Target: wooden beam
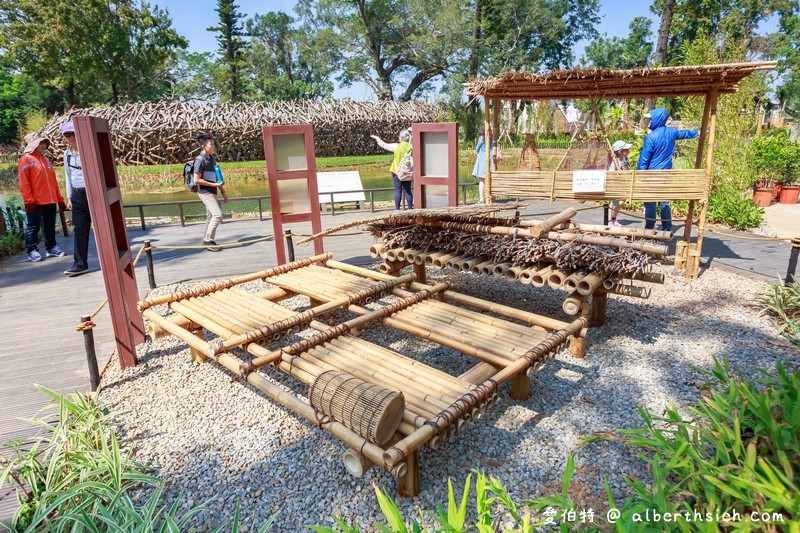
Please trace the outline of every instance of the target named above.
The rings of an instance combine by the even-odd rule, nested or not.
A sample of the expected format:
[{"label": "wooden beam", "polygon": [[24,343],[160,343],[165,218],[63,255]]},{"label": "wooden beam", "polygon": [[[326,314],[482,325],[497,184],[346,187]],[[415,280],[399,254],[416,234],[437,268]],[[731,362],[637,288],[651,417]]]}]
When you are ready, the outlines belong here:
[{"label": "wooden beam", "polygon": [[484,97],[484,106],[485,110],[484,117],[484,141],[486,148],[486,160],[485,183],[485,201],[488,203],[494,203],[494,197],[492,191],[492,172],[490,163],[491,157],[488,141],[491,129],[490,118],[490,111],[489,107],[492,100],[487,97]]},{"label": "wooden beam", "polygon": [[[702,254],[702,246],[707,215],[708,205],[708,199],[710,194],[711,182],[713,174],[713,159],[715,136],[717,112],[718,92],[715,88],[709,94],[710,103],[709,118],[708,151],[706,161],[706,183],[704,196],[698,228],[698,237],[696,247],[698,254]],[[696,280],[699,268],[699,258],[696,264],[687,263],[686,276]]]},{"label": "wooden beam", "polygon": [[[704,108],[698,141],[698,148],[696,156],[694,168],[697,169],[701,168],[704,150],[708,129],[708,123],[711,105],[710,94],[706,94]],[[690,242],[691,238],[691,233],[696,202],[690,199],[684,232],[683,241]]]}]

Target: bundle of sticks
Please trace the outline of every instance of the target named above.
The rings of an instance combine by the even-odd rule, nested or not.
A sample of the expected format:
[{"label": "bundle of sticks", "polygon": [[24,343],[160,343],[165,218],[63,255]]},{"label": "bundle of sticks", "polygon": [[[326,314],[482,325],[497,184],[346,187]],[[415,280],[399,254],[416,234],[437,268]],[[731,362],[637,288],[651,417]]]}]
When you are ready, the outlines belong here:
[{"label": "bundle of sticks", "polygon": [[653,255],[667,254],[667,247],[656,242],[672,239],[669,232],[576,224],[568,223],[577,210],[571,208],[542,222],[520,221],[516,218],[487,216],[483,214],[456,213],[430,217],[394,217],[369,223],[366,228],[389,249],[410,248],[425,252],[440,251],[465,256],[484,257],[495,263],[510,263],[514,266],[524,268],[541,263],[553,263],[558,269],[573,270],[582,269],[607,275],[631,277],[643,271]]}]

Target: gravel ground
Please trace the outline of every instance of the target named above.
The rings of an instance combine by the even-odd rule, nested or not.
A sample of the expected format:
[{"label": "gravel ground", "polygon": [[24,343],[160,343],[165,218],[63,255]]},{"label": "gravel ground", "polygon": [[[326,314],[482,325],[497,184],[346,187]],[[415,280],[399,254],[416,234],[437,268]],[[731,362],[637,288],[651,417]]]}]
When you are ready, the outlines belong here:
[{"label": "gravel ground", "polygon": [[[764,284],[723,271],[709,270],[691,284],[671,274],[671,267],[656,267],[668,274],[666,284],[655,287],[649,300],[612,296],[608,303],[608,324],[590,331],[586,359],[575,359],[565,351],[532,378],[532,396],[527,402],[511,402],[505,387],[493,408],[438,453],[422,448],[422,492],[418,498],[396,500],[406,517],[418,517],[418,509],[434,510],[437,502],[446,502],[448,475],[459,486],[473,467],[497,477],[519,501],[557,491],[568,454],[576,450],[576,473],[571,490],[580,507],[605,508],[603,477],[607,475],[616,499],[629,495],[625,476],[648,480],[644,463],[620,444],[606,441],[578,449],[576,439],[594,432],[641,425],[637,404],[660,414],[668,403],[683,406],[696,402],[702,377],[694,368],[711,369],[713,355],[727,357],[732,368],[754,378],[757,368],[773,369],[777,359],[784,359],[792,370],[800,367],[796,350],[776,338],[767,319],[757,317],[757,309],[747,303]],[[140,365],[124,372],[113,362],[104,374],[102,398],[111,409],[123,411],[116,417],[125,442],[135,447],[137,459],[149,463],[168,484],[167,501],[182,495],[183,508],[203,504],[208,507],[193,523],[201,531],[229,519],[239,499],[245,524],[261,524],[273,513],[279,513],[272,531],[297,531],[309,524],[332,525],[331,515],[338,513],[367,531],[382,515],[374,497],[373,482],[396,496],[396,483],[385,471],[373,468],[360,480],[347,475],[339,457],[346,448],[338,440],[304,421],[212,362],[204,365],[190,362],[187,346],[170,336],[140,348]],[[494,278],[440,272],[431,274],[431,280],[451,279],[460,291],[560,319],[564,292],[528,287]],[[473,363],[457,353],[381,327],[364,335],[365,339],[420,358],[457,376]],[[269,368],[265,373],[288,390],[305,396],[305,386]],[[286,303],[299,307],[303,303],[296,298]]]}]

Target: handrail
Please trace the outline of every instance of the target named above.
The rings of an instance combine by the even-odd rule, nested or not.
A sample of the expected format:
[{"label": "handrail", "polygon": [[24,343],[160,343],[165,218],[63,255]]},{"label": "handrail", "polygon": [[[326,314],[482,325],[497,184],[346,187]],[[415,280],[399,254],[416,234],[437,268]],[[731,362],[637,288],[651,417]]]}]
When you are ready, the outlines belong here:
[{"label": "handrail", "polygon": [[[183,228],[186,224],[186,216],[184,212],[183,206],[190,204],[202,204],[202,200],[197,199],[125,204],[123,208],[138,209],[141,229],[146,231],[146,221],[144,213],[144,208],[155,207],[160,207],[174,205],[178,205],[180,223]],[[332,217],[336,215],[334,203],[335,195],[355,193],[364,193],[369,195],[370,210],[372,213],[376,212],[374,193],[379,192],[395,191],[393,187],[383,187],[377,188],[350,190],[320,193],[320,196],[328,196],[331,202],[323,202],[330,204],[331,208],[330,213]],[[265,221],[263,205],[263,201],[270,199],[269,195],[251,196],[229,197],[229,202],[240,201],[247,201],[258,200],[259,221]],[[476,187],[478,183],[459,183],[458,186],[461,191],[462,203],[467,204],[467,187]],[[401,198],[405,202],[405,195]]]}]

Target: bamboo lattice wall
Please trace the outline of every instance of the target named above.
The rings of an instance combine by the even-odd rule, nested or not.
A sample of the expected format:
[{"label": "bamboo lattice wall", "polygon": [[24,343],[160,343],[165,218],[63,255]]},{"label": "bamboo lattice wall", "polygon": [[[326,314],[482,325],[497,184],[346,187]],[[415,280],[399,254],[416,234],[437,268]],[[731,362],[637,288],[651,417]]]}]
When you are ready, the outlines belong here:
[{"label": "bamboo lattice wall", "polygon": [[171,102],[140,103],[70,110],[54,116],[40,131],[55,143],[50,150],[54,161],[60,162],[66,145],[58,127],[74,115],[91,115],[109,120],[114,134],[114,148],[119,164],[136,165],[182,163],[197,153],[194,140],[199,133],[211,132],[220,138],[220,158],[225,161],[264,160],[264,153],[261,127],[269,125],[313,123],[317,156],[362,155],[372,153],[384,153],[368,135],[377,134],[388,142],[395,142],[399,130],[417,122],[433,122],[444,118],[445,108],[437,104],[416,103],[297,100],[286,102],[231,103]]}]

